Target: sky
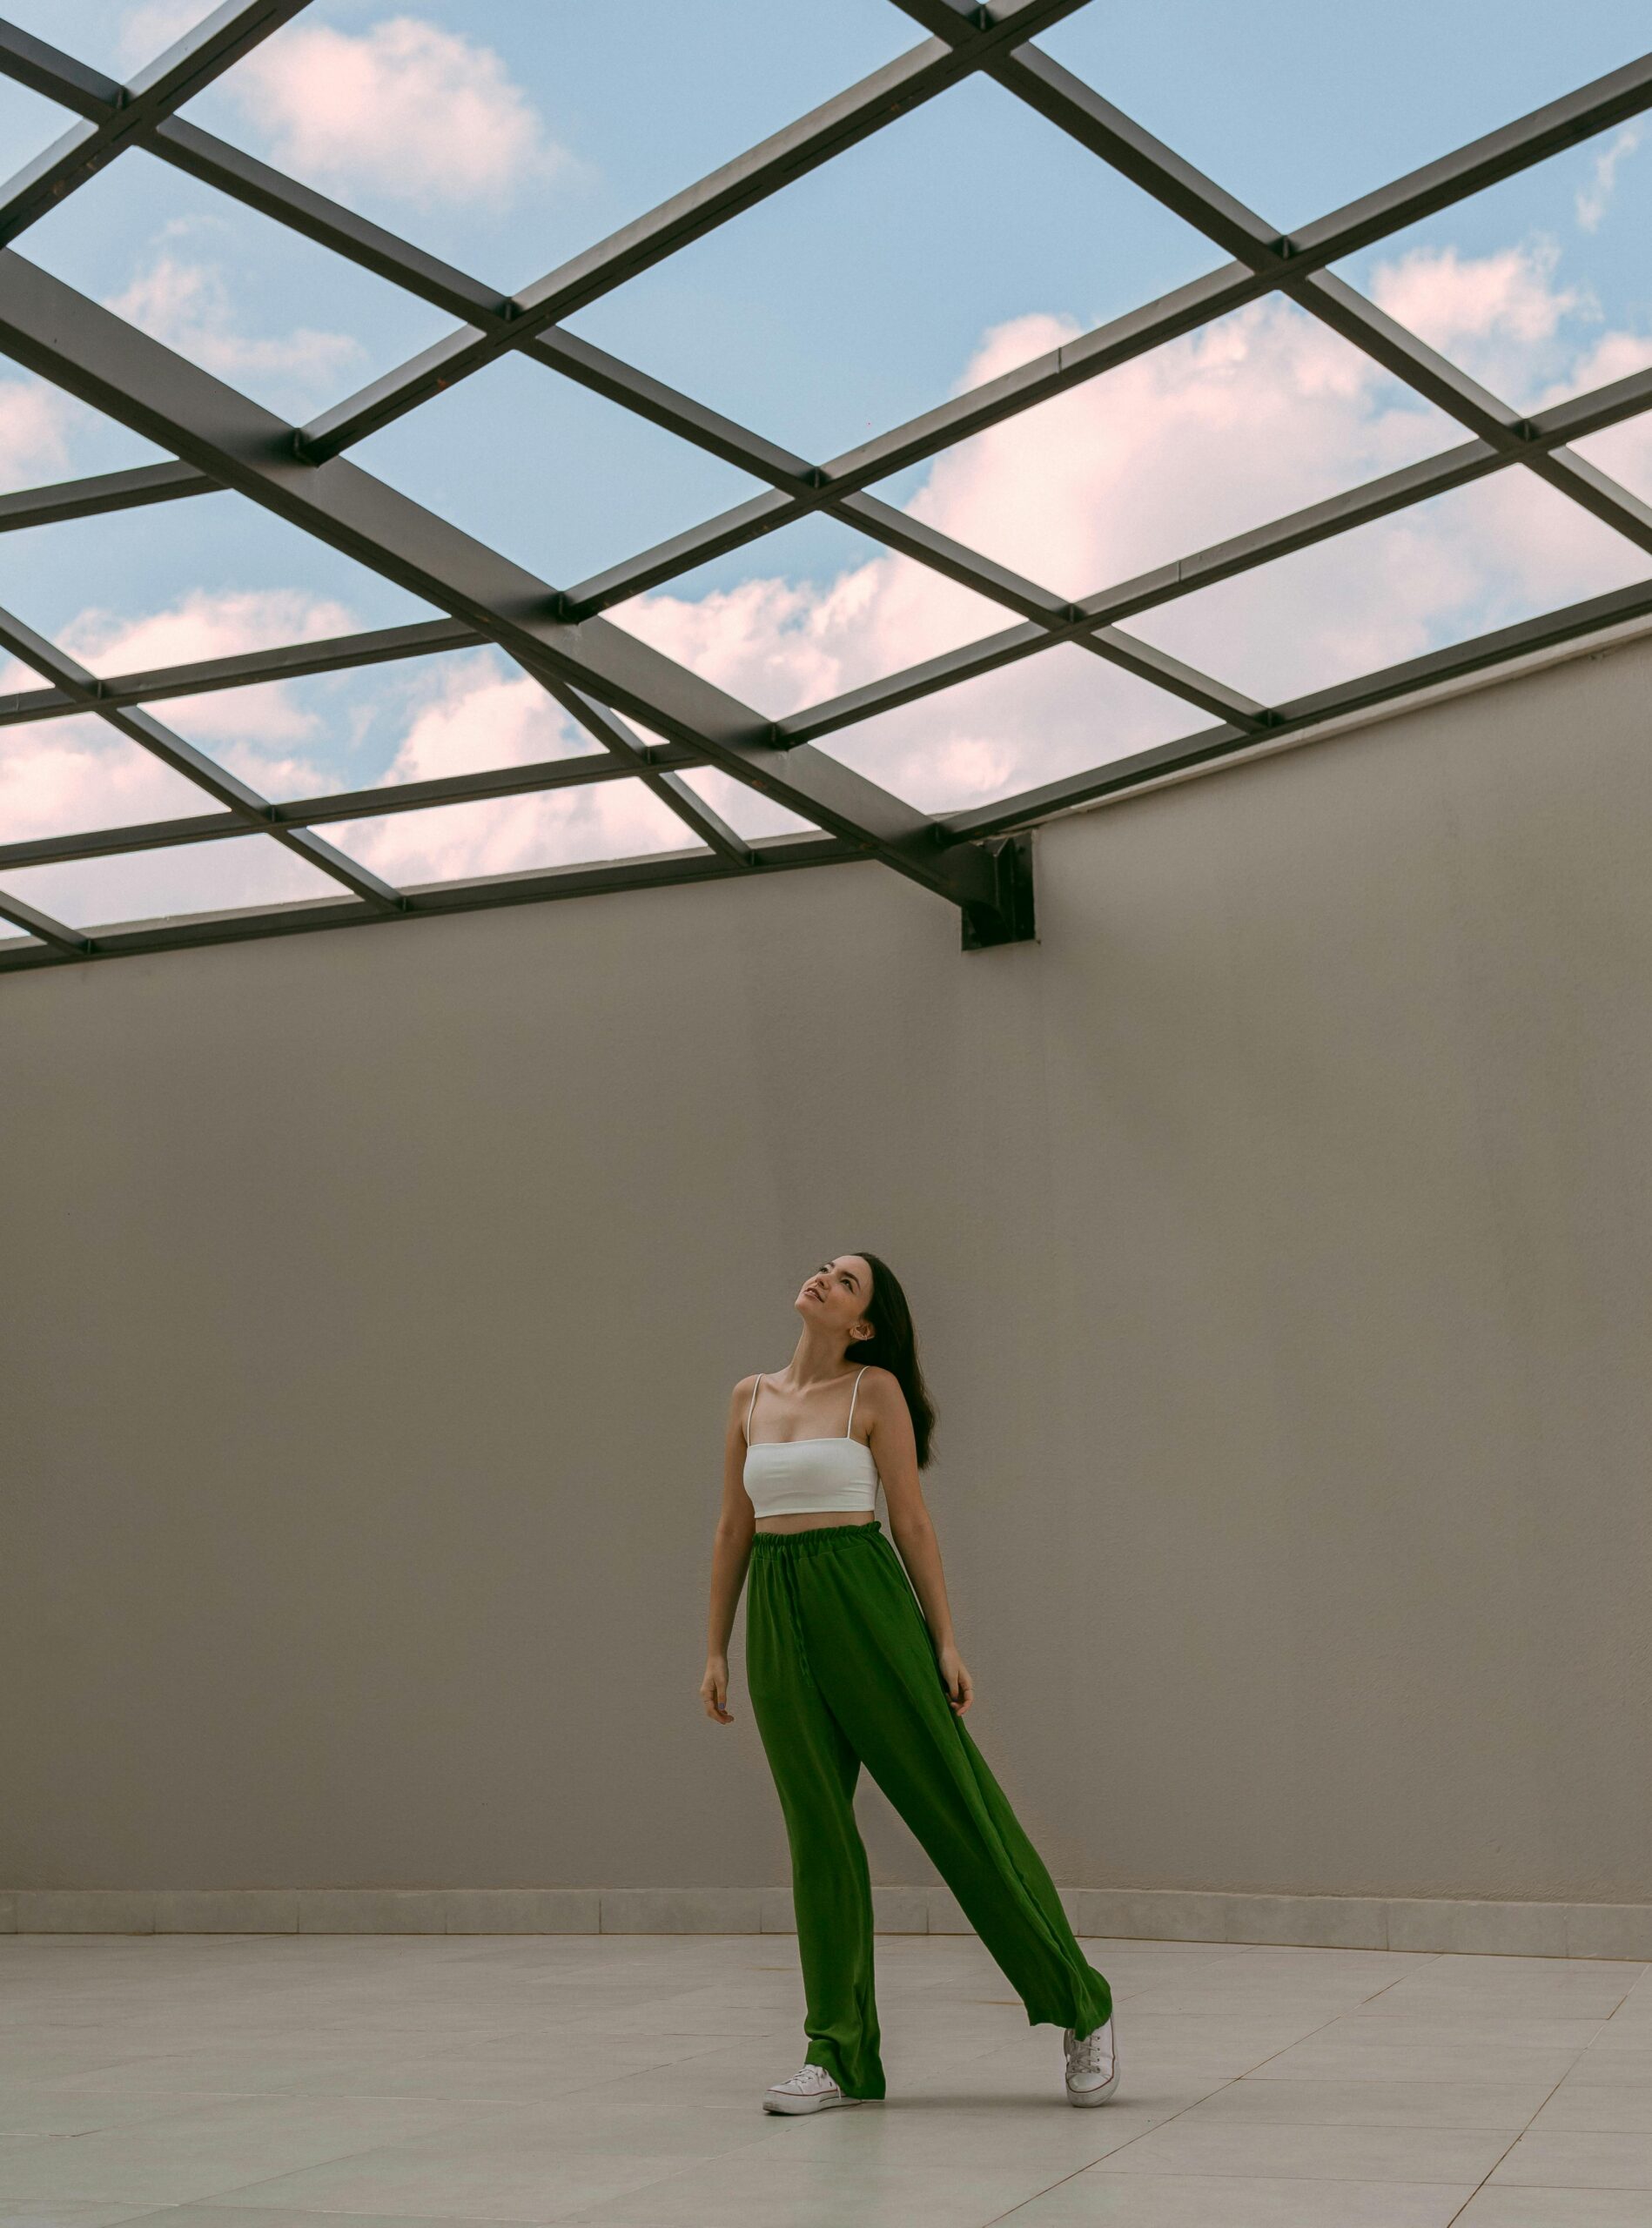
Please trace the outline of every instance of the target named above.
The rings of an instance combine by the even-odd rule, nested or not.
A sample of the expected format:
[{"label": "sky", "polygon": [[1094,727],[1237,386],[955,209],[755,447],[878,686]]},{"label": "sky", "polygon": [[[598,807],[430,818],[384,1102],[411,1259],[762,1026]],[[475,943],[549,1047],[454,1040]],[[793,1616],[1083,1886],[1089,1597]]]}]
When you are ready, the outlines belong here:
[{"label": "sky", "polygon": [[[891,0],[316,0],[183,113],[504,292],[522,288],[921,38]],[[574,315],[569,330],[820,463],[1219,265],[1222,252],[992,83],[960,84]],[[1212,323],[900,474],[873,492],[1066,598],[1079,597],[1462,440],[1463,431],[1293,305],[1275,297]],[[1095,0],[1039,44],[1282,232],[1634,58],[1648,42],[1642,0],[1562,11],[1520,0],[1400,0],[1356,14],[1307,0]],[[1648,576],[1652,559],[1528,473],[1510,471],[1129,621],[1141,638],[1271,703]],[[137,151],[122,156],[13,243],[17,251],[297,426],[316,417],[446,333],[445,316]],[[1652,117],[1606,133],[1353,257],[1339,274],[1508,401],[1530,411],[1652,363]],[[355,462],[564,587],[758,493],[757,482],[535,365],[508,357],[356,446]],[[440,615],[237,496],[225,493],[0,536],[0,605],[104,674]],[[608,614],[773,719],[1014,624],[1013,614],[823,518],[763,539]],[[487,648],[158,706],[165,722],[270,798],[312,797],[594,748],[507,660]],[[828,737],[821,746],[927,812],[964,809],[1198,730],[1210,716],[1067,646]],[[686,847],[688,829],[638,782],[323,825],[326,839],[400,886]],[[334,893],[338,885],[265,837],[7,870],[7,891],[78,926]],[[0,726],[0,842],[210,810],[203,792],[100,721]],[[0,359],[0,492],[159,460],[162,453]],[[124,81],[206,12],[197,0],[11,0],[13,21]],[[18,171],[71,122],[50,102],[0,83],[0,171]],[[1579,443],[1591,460],[1652,501],[1652,417]],[[803,824],[710,768],[688,778],[734,827],[755,837]],[[37,685],[13,661],[0,693]]]}]

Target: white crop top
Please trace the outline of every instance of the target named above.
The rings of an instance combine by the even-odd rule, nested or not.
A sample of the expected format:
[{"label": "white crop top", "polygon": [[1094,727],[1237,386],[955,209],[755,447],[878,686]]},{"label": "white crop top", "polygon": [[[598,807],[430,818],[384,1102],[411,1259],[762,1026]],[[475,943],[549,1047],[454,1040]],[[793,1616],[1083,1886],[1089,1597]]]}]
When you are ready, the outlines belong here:
[{"label": "white crop top", "polygon": [[749,1431],[762,1372],[754,1386],[745,1427],[747,1447],[742,1479],[756,1517],[806,1513],[873,1512],[879,1477],[870,1445],[851,1436],[854,1404],[863,1369],[856,1376],[850,1406],[849,1426],[843,1436],[753,1443]]}]

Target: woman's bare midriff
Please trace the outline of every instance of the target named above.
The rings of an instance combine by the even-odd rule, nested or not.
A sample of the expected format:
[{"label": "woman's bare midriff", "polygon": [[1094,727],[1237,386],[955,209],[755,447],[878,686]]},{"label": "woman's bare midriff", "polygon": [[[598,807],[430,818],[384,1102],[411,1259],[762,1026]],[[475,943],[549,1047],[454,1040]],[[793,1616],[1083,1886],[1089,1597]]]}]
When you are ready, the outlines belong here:
[{"label": "woman's bare midriff", "polygon": [[783,1515],[762,1518],[756,1520],[755,1530],[770,1532],[789,1532],[850,1524],[865,1525],[876,1521],[876,1517],[855,1512],[792,1512]]}]

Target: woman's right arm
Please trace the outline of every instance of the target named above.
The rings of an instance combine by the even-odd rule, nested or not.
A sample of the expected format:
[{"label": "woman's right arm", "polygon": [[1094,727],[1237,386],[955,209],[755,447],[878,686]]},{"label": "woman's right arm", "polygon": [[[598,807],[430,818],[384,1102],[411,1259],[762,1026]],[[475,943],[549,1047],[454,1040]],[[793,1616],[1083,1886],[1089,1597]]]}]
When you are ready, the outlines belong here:
[{"label": "woman's right arm", "polygon": [[742,1379],[731,1392],[726,1426],[722,1490],[718,1518],[714,1536],[708,1637],[708,1661],[700,1694],[707,1714],[722,1724],[734,1721],[727,1704],[729,1678],[728,1649],[737,1605],[747,1572],[755,1527],[755,1509],[742,1481],[745,1449],[743,1421],[755,1373]]}]

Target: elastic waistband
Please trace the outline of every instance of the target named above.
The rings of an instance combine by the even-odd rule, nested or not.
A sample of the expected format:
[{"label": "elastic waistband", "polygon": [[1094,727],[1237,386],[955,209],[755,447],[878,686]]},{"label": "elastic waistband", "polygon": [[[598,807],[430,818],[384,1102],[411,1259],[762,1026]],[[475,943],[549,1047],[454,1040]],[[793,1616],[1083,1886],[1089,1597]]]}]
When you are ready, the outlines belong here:
[{"label": "elastic waistband", "polygon": [[806,1528],[792,1532],[770,1533],[759,1530],[753,1534],[753,1555],[789,1557],[836,1550],[869,1539],[883,1537],[880,1521],[876,1517],[868,1522]]}]

